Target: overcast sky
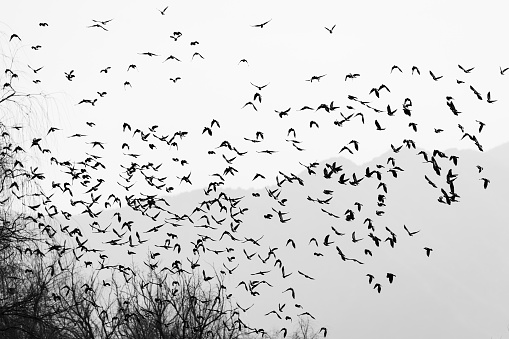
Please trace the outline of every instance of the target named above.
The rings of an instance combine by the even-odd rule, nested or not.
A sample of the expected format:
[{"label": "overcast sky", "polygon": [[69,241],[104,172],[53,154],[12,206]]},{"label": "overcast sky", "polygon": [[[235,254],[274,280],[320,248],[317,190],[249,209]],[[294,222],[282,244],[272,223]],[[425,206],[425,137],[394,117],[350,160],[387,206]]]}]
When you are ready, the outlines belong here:
[{"label": "overcast sky", "polygon": [[[331,158],[352,138],[360,141],[360,151],[353,155],[343,152],[355,162],[363,163],[389,149],[389,144],[400,145],[403,139],[413,138],[423,148],[475,148],[473,143],[463,140],[456,124],[461,123],[469,131],[476,131],[479,119],[487,124],[480,140],[486,150],[509,140],[504,130],[507,120],[507,103],[500,99],[509,80],[498,69],[508,67],[508,50],[504,47],[505,9],[498,1],[484,3],[481,7],[453,1],[411,4],[401,1],[363,1],[341,4],[333,2],[249,2],[206,1],[137,3],[89,2],[85,4],[33,1],[29,6],[24,1],[9,4],[3,8],[2,33],[7,37],[16,32],[22,39],[3,47],[5,56],[15,52],[20,70],[30,80],[42,80],[31,90],[47,93],[51,125],[64,129],[47,141],[67,155],[85,143],[65,138],[77,132],[89,135],[88,141],[97,140],[105,142],[111,159],[120,157],[119,146],[131,138],[121,132],[123,121],[146,131],[151,125],[158,125],[161,136],[180,130],[190,132],[188,140],[179,151],[179,156],[192,164],[210,160],[207,169],[222,169],[222,164],[206,156],[208,151],[227,139],[240,150],[279,150],[278,156],[254,155],[243,163],[256,162],[260,172],[273,179],[277,168],[296,170],[298,163]],[[411,119],[392,119],[385,114],[378,116],[364,112],[367,124],[353,123],[346,128],[338,128],[331,123],[341,118],[338,111],[346,115],[360,111],[358,104],[352,111],[345,107],[352,104],[346,95],[353,95],[384,111],[388,103],[402,116],[401,106],[405,98],[412,98],[414,115]],[[332,100],[341,108],[328,115],[325,111],[298,111],[305,105],[315,108]],[[259,91],[250,84],[271,84],[261,91],[262,99],[256,112],[249,106],[242,108]],[[251,186],[252,173],[245,171],[228,181],[234,186]],[[304,152],[299,152],[285,141],[289,127],[294,127]],[[468,85],[473,85],[485,98],[488,90],[497,103],[492,106],[476,99]],[[208,179],[200,166],[193,166],[193,176],[197,186],[206,184]],[[222,125],[211,137],[200,133],[214,118]],[[455,117],[446,105],[445,96],[453,96],[461,116]],[[265,141],[260,146],[246,141],[242,137],[254,138],[257,130],[265,133]],[[390,124],[390,132],[373,134],[375,117],[383,125]],[[384,83],[392,92],[381,91],[380,99],[368,92]],[[359,79],[344,81],[347,73],[359,73]],[[291,107],[289,115],[281,119],[274,110],[283,111]],[[413,133],[407,124],[411,121],[418,124],[419,133]],[[98,103],[76,105],[81,99],[96,99]],[[420,67],[421,77],[410,73],[413,65]],[[320,81],[305,82],[314,75],[325,75]],[[430,77],[429,70],[444,78],[436,82]],[[75,76],[70,83],[63,74],[72,70]],[[103,28],[89,26],[112,18]],[[458,64],[474,70],[468,75],[458,68]],[[35,75],[26,65],[44,68]],[[96,122],[95,129],[86,128],[85,121]],[[311,120],[316,121],[321,128],[308,128]],[[163,61],[172,54],[182,61]],[[393,65],[398,65],[404,72],[390,72]],[[263,28],[250,26],[272,20]],[[183,35],[176,41],[171,37],[175,31]],[[445,132],[437,135],[432,128],[443,128]],[[99,72],[108,66],[112,67],[108,74]],[[144,52],[156,53],[160,56],[148,57]],[[49,27],[40,27],[39,22],[47,22]],[[168,79],[182,77],[175,84]],[[96,92],[108,92],[101,99]],[[43,46],[36,51],[29,47],[37,45]],[[325,29],[335,26],[332,35]],[[165,15],[158,13],[168,5]],[[456,84],[457,79],[465,81],[461,86]],[[127,71],[131,63],[138,67]],[[193,56],[198,51],[204,58]],[[132,87],[122,85],[128,80]],[[249,63],[238,63],[245,58]]]},{"label": "overcast sky", "polygon": [[[348,2],[326,1],[192,1],[116,2],[12,1],[3,5],[0,20],[0,34],[6,43],[14,32],[20,37],[1,46],[4,66],[17,69],[27,92],[45,94],[39,102],[47,117],[38,120],[26,142],[37,136],[45,136],[50,126],[61,128],[43,141],[56,158],[82,160],[86,151],[101,155],[108,169],[103,172],[110,189],[126,193],[119,186],[120,164],[128,164],[132,159],[121,153],[141,154],[139,161],[161,162],[175,193],[202,188],[209,182],[211,173],[222,173],[226,165],[221,153],[233,158],[234,153],[216,149],[225,139],[247,156],[237,156],[234,167],[240,171],[227,179],[227,187],[260,188],[275,182],[277,171],[298,173],[305,169],[300,165],[337,157],[341,148],[353,139],[359,141],[359,150],[352,155],[345,151],[340,154],[362,165],[410,138],[424,149],[478,149],[468,138],[461,140],[460,123],[470,134],[476,134],[485,151],[509,141],[506,93],[509,86],[509,69],[504,76],[499,69],[509,67],[509,52],[506,42],[508,4],[501,1],[470,2],[454,1],[352,1]],[[124,121],[146,132],[154,124],[158,135],[172,135],[178,131],[190,132],[169,155],[164,147],[152,150],[140,138],[122,130]],[[358,112],[364,113],[365,125],[356,117],[342,127],[334,126],[334,121]],[[405,116],[401,108],[406,98],[412,99],[412,117]],[[455,116],[446,104],[446,96],[452,96],[460,114]],[[376,113],[355,101],[348,100],[350,94],[383,112]],[[332,102],[340,108],[328,114],[317,106]],[[212,137],[201,132],[215,118],[221,127],[212,127]],[[384,83],[391,91],[380,90],[379,99],[370,90]],[[256,139],[256,131],[264,132],[264,142],[254,143],[243,138]],[[193,184],[179,183],[179,178],[190,173]],[[386,105],[398,110],[393,118],[387,115]],[[298,151],[287,139],[295,139],[304,151]],[[104,142],[105,150],[91,145],[92,141]],[[266,180],[252,180],[256,173],[265,174]],[[386,131],[375,131],[375,118]],[[479,101],[469,86],[479,91],[483,99]],[[348,73],[361,74],[357,78],[344,80]],[[47,168],[52,177],[58,178],[58,170]],[[67,138],[74,133],[86,134],[84,138]],[[412,66],[418,66],[422,75],[412,74]],[[75,76],[70,82],[64,75],[72,70]],[[486,124],[482,133],[478,133],[479,124],[476,119]],[[289,109],[288,116],[279,117],[277,112]],[[88,26],[109,20],[102,28]],[[124,141],[130,145],[130,151],[120,149]],[[417,123],[417,133],[407,125],[411,122]],[[443,78],[434,82],[429,71]],[[261,103],[254,100],[254,93],[261,93]],[[264,150],[278,151],[272,155],[256,152]],[[289,128],[295,128],[296,136],[288,136]],[[243,106],[252,101],[258,110]],[[94,105],[79,102],[83,100],[96,100]],[[474,69],[467,74],[457,66]],[[11,119],[10,112],[4,111],[3,119]],[[495,103],[486,102],[488,91]],[[263,28],[251,26],[269,21]],[[393,65],[399,66],[402,72],[390,69]],[[310,128],[310,121],[314,121],[320,126]],[[324,74],[320,80],[305,81]],[[268,86],[260,90],[251,84]],[[172,55],[180,60],[164,60]],[[435,133],[434,128],[441,128],[445,132]],[[107,74],[99,71],[111,66]],[[314,110],[299,110],[308,105]],[[190,165],[180,165],[184,158]],[[216,157],[207,153],[215,149]],[[102,98],[97,92],[108,92]]]}]

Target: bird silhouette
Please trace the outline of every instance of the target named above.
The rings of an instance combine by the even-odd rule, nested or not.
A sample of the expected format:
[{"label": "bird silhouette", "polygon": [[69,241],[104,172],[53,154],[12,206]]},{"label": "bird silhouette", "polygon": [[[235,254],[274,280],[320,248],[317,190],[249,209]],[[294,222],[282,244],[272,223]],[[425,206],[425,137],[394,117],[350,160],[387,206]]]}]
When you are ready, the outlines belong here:
[{"label": "bird silhouette", "polygon": [[327,27],[323,27],[331,34],[332,34],[334,29],[336,26],[336,24],[334,24],[330,29]]},{"label": "bird silhouette", "polygon": [[429,257],[431,252],[434,250],[428,247],[424,247],[424,249],[426,252],[427,257]]},{"label": "bird silhouette", "polygon": [[474,68],[474,67],[466,69],[460,65],[458,63],[458,67],[465,73],[470,73]]},{"label": "bird silhouette", "polygon": [[157,9],[161,15],[165,15],[166,13],[167,8],[168,10],[168,6],[165,7],[165,8],[161,10]]},{"label": "bird silhouette", "polygon": [[440,80],[443,76],[435,76],[433,72],[430,70],[429,72],[434,81],[436,81]]},{"label": "bird silhouette", "polygon": [[270,22],[271,22],[272,19],[271,19],[267,21],[259,24],[253,25],[250,27],[257,27],[262,28],[267,24]]}]

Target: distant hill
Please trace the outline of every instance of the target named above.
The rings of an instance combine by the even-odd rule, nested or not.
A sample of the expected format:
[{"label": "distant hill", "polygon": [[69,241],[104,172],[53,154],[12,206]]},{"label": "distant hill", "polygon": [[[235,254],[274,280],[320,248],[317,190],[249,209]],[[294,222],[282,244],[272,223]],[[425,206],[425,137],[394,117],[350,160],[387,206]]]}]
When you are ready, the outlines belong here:
[{"label": "distant hill", "polygon": [[[201,190],[165,198],[174,216],[187,214],[194,222],[173,220],[168,213],[166,221],[182,225],[176,227],[166,224],[156,232],[144,233],[165,220],[160,217],[156,222],[126,208],[104,211],[100,217],[100,223],[111,223],[114,212],[120,212],[123,221],[133,220],[132,239],[136,230],[148,243],[132,249],[137,252],[136,261],[143,265],[148,249],[164,253],[160,268],[177,259],[190,271],[188,259],[193,256],[191,242],[204,235],[212,237],[204,243],[208,249],[219,250],[234,249],[229,252],[201,254],[201,270],[240,266],[227,281],[239,303],[246,306],[256,303],[246,316],[256,326],[292,326],[283,320],[262,315],[284,303],[288,304],[283,314],[295,317],[307,310],[336,337],[361,338],[410,338],[451,337],[476,338],[501,334],[501,325],[509,321],[508,302],[509,265],[505,262],[509,255],[509,232],[505,212],[509,204],[506,154],[509,154],[509,143],[483,153],[467,150],[446,150],[447,158],[438,159],[441,175],[437,176],[430,163],[423,163],[423,155],[416,155],[420,150],[403,148],[398,154],[390,151],[362,166],[340,157],[323,162],[314,168],[316,175],[311,175],[305,170],[295,175],[304,183],[300,185],[296,179],[255,191],[223,189],[206,196]],[[454,183],[459,202],[448,205],[437,200],[442,194],[439,188],[449,189],[445,177],[450,168],[457,176]],[[221,212],[218,205],[201,205],[201,210],[192,211],[201,203],[219,196],[222,191],[230,198],[240,198],[237,206]],[[264,279],[274,286],[258,288],[260,296],[252,296],[241,288],[236,288],[239,282]],[[112,246],[101,244],[108,252],[112,261],[129,259],[126,246]],[[164,243],[167,233],[176,233],[182,252],[154,247]],[[356,186],[337,183],[342,173],[351,181],[354,172],[361,182]],[[334,162],[342,169],[326,180],[323,169]],[[280,259],[290,277],[283,279],[281,271],[274,262]],[[290,286],[295,288],[296,300],[282,292]],[[347,258],[358,260],[364,264],[341,260],[336,245]],[[375,173],[369,178],[365,177],[366,169],[380,171],[381,181]],[[396,179],[388,170],[395,166],[401,167]],[[388,272],[396,275],[392,285],[385,276]],[[376,282],[383,286],[380,295],[372,287]],[[450,154],[459,156],[457,166],[448,158]],[[487,189],[483,188],[482,177],[491,179]],[[367,273],[375,275],[373,285],[368,284]],[[269,269],[269,274],[258,276],[252,274]],[[347,210],[352,210],[353,220],[347,221]],[[417,233],[410,237],[402,225]],[[434,188],[424,179],[425,174],[438,188]],[[238,241],[231,240],[223,231],[229,231]],[[379,246],[370,238],[370,234],[380,239]],[[428,258],[423,247],[434,249]],[[370,218],[374,229],[369,229],[365,218]],[[256,253],[251,260],[247,260],[244,250],[249,254]],[[110,231],[102,242],[115,237]],[[120,231],[121,225],[113,220],[113,227]],[[85,217],[78,217],[80,224],[86,225]],[[198,227],[208,223],[217,229]],[[387,163],[389,157],[394,157],[394,166]],[[212,216],[217,220],[225,218],[220,225],[213,221]],[[316,238],[318,245],[310,244],[310,238]],[[275,248],[275,256],[269,257],[269,250]],[[484,169],[480,174],[475,165],[482,165]],[[245,239],[259,240],[259,246]],[[386,183],[387,193],[378,184]],[[292,238],[297,248],[286,242]],[[279,198],[268,197],[269,190]],[[315,279],[306,279],[299,271]],[[282,213],[283,222],[279,220],[278,211]],[[389,244],[395,236],[394,248]],[[373,256],[364,254],[367,248]],[[321,209],[339,217],[332,217]],[[327,236],[330,244],[324,245]],[[370,326],[358,326],[365,322]],[[385,206],[376,204],[385,201]]]}]

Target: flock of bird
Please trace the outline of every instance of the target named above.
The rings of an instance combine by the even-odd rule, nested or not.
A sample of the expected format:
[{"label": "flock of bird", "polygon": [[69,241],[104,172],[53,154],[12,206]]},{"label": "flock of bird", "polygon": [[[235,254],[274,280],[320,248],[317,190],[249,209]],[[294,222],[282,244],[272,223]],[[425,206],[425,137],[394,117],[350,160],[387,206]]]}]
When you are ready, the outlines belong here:
[{"label": "flock of bird", "polygon": [[[14,197],[25,204],[29,212],[25,218],[51,238],[71,239],[63,244],[51,246],[48,250],[59,254],[72,253],[77,261],[83,261],[85,269],[116,270],[128,281],[133,272],[121,264],[112,264],[107,252],[110,247],[125,248],[125,253],[131,258],[145,242],[153,245],[149,260],[144,263],[148,269],[163,274],[200,274],[205,282],[213,282],[217,278],[200,265],[200,257],[213,253],[221,264],[221,275],[234,275],[239,265],[269,267],[252,271],[236,285],[254,298],[261,293],[262,286],[276,288],[277,273],[283,283],[291,274],[310,281],[316,279],[302,270],[285,272],[285,263],[271,243],[270,234],[260,237],[240,236],[250,232],[243,217],[257,208],[243,204],[248,198],[228,195],[222,188],[240,170],[234,165],[239,159],[257,153],[272,156],[281,150],[264,148],[266,132],[253,130],[253,138],[245,137],[239,140],[225,140],[211,147],[203,157],[219,157],[224,163],[224,171],[210,174],[212,179],[203,190],[203,200],[185,212],[175,211],[167,199],[178,185],[193,185],[191,165],[179,152],[179,146],[188,141],[211,143],[206,138],[227,134],[215,118],[195,132],[178,130],[170,132],[163,126],[141,127],[125,121],[120,127],[126,137],[118,146],[125,159],[117,178],[105,164],[101,152],[110,146],[106,142],[89,138],[99,121],[88,121],[84,130],[66,137],[90,146],[90,151],[78,159],[61,159],[44,143],[49,134],[65,132],[55,125],[31,141],[29,148],[39,151],[41,157],[60,170],[68,180],[53,179],[15,159],[28,151],[13,143],[3,144],[2,153],[13,156],[10,190],[11,196],[0,202],[4,204]],[[351,222],[362,213],[372,213],[364,219],[365,228],[354,231],[347,237],[341,226],[330,226],[331,233],[311,237],[307,245],[314,248],[314,258],[335,255],[340,262],[362,265],[373,257],[376,248],[383,246],[395,247],[403,234],[411,238],[422,232],[403,225],[396,228],[377,227],[387,205],[388,181],[404,176],[404,165],[397,164],[397,154],[404,148],[412,150],[435,175],[422,178],[436,194],[438,203],[449,205],[460,202],[460,196],[456,187],[458,156],[436,149],[432,152],[420,150],[412,139],[404,139],[400,145],[390,145],[393,155],[373,168],[366,167],[364,173],[347,173],[338,161],[327,163],[300,163],[304,172],[298,175],[279,171],[274,184],[252,166],[252,181],[267,180],[265,191],[252,192],[250,199],[267,198],[272,207],[258,217],[267,223],[300,224],[288,210],[295,198],[284,194],[288,187],[306,189],[306,183],[320,176],[328,186],[319,197],[307,196],[307,202],[316,206],[319,213],[336,225]],[[333,124],[337,129],[353,125],[372,129],[372,133],[388,133],[392,126],[382,126],[380,117],[384,115],[407,120],[413,134],[419,131],[411,98],[406,98],[399,108],[378,106],[377,100],[391,89],[386,84],[372,87],[365,97],[347,94],[345,103],[324,103],[305,105],[300,111],[322,111],[336,117]],[[355,201],[352,207],[338,213],[334,208],[334,193],[345,187],[356,187],[373,180],[378,186],[374,194],[377,210],[365,212],[364,201]],[[486,124],[477,119],[478,129],[470,131],[458,122],[456,133],[463,142],[471,142],[480,152],[484,150],[478,138]],[[3,83],[0,103],[11,98],[16,92],[17,69],[6,68],[3,72]],[[315,317],[296,303],[297,313],[286,312],[284,302],[264,315],[274,316],[285,322],[292,322],[292,315]],[[239,110],[268,110],[262,104],[262,92],[270,83],[259,85],[251,83],[255,90],[251,100],[239,106]],[[20,178],[36,182],[52,183],[48,190],[22,196]],[[384,280],[393,285],[398,275],[388,271],[383,280],[368,272],[367,281],[377,293],[382,293]],[[497,103],[489,91],[484,96],[465,80],[457,80],[457,84],[486,104]],[[288,142],[295,152],[306,152],[303,140],[298,140],[296,128],[286,124]],[[353,256],[342,249],[341,240],[364,247],[364,258]],[[78,213],[90,218],[89,231],[68,225]],[[93,20],[86,28],[109,32],[112,20]],[[107,96],[107,91],[97,90],[98,97],[81,99],[77,104],[95,106]],[[127,207],[147,219],[146,225],[138,225],[124,216]],[[352,140],[340,147],[338,152],[359,153],[361,141]],[[453,97],[446,95],[444,105],[455,118],[461,114]],[[275,119],[283,125],[289,120],[290,108],[272,109],[276,114]],[[144,57],[161,58],[163,62],[183,62],[173,55],[165,57],[152,52],[139,52]],[[168,163],[150,158],[150,152],[156,150],[170,154],[172,161]],[[34,77],[33,83],[43,83],[43,66],[35,68],[27,65]],[[94,249],[86,236],[88,231],[103,239],[101,247]],[[11,126],[2,133],[3,140],[10,140],[14,130],[21,130],[23,126]],[[483,167],[478,164],[479,182],[485,190],[491,181],[482,175]],[[296,288],[289,286],[280,292],[296,301]],[[280,247],[297,249],[296,239],[288,238]],[[68,199],[69,205],[60,207],[53,198],[55,194]],[[74,69],[60,75],[70,82],[74,81],[77,75]],[[113,178],[120,193],[105,189],[105,184]],[[264,329],[251,327],[240,319],[239,323],[258,334],[267,333]],[[328,74],[319,74],[302,81],[317,83]],[[359,73],[347,73],[343,81],[358,81]],[[271,19],[251,27],[270,30]],[[406,72],[395,64],[390,69],[389,76]],[[322,122],[317,119],[309,121],[309,129],[319,129]],[[107,225],[102,218],[107,209],[115,211]],[[457,66],[465,76],[475,71],[474,67]],[[111,65],[96,71],[106,77],[111,68],[124,66]],[[20,44],[22,40],[17,34],[11,34],[9,44]],[[179,43],[185,34],[174,31],[170,38]],[[409,71],[414,76],[421,76],[421,69],[415,65]],[[424,246],[421,255],[431,257],[433,249]],[[443,77],[429,70],[432,81],[442,81]],[[129,64],[125,69],[126,74],[137,69],[136,64]],[[251,307],[243,307],[237,303],[238,312],[247,312]],[[169,265],[159,258],[177,258]],[[154,12],[165,17],[168,7]],[[247,59],[241,59],[236,66],[249,65]],[[130,81],[125,81],[118,86],[132,88]],[[204,58],[198,51],[189,59]],[[36,53],[42,46],[35,44],[30,48]],[[434,130],[437,135],[445,130],[438,125]],[[335,34],[334,25],[323,33]],[[279,331],[286,337],[288,324]],[[191,235],[195,237],[188,242],[179,241]],[[200,42],[193,40],[186,42],[195,47]],[[176,84],[182,78],[176,77],[168,79]],[[42,30],[52,23],[39,23]],[[500,74],[504,75],[509,68],[500,68]],[[326,326],[319,331],[327,336]],[[33,255],[45,255],[38,249]],[[275,280],[261,280],[265,275]],[[58,229],[51,223],[61,223]]]}]

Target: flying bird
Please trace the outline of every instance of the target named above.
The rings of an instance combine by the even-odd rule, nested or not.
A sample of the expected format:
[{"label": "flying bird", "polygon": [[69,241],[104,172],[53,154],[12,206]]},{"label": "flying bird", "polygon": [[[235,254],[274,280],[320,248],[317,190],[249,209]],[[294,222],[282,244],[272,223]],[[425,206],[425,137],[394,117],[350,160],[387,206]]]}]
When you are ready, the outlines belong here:
[{"label": "flying bird", "polygon": [[162,10],[157,9],[160,13],[161,15],[165,15],[165,13],[168,8],[168,6],[167,6]]},{"label": "flying bird", "polygon": [[467,69],[466,69],[460,65],[458,63],[458,67],[465,73],[470,73],[474,68],[474,67]]},{"label": "flying bird", "polygon": [[267,24],[270,22],[271,22],[272,19],[269,20],[265,22],[260,24],[253,25],[250,27],[258,27],[262,28]]},{"label": "flying bird", "polygon": [[424,247],[424,249],[426,252],[427,257],[429,257],[431,252],[434,250],[428,247]]},{"label": "flying bird", "polygon": [[437,81],[443,77],[444,76],[438,76],[438,77],[434,75],[434,73],[430,70],[429,72],[434,81]]},{"label": "flying bird", "polygon": [[330,29],[327,27],[323,27],[331,34],[332,34],[334,29],[336,26],[336,24],[334,24]]}]

